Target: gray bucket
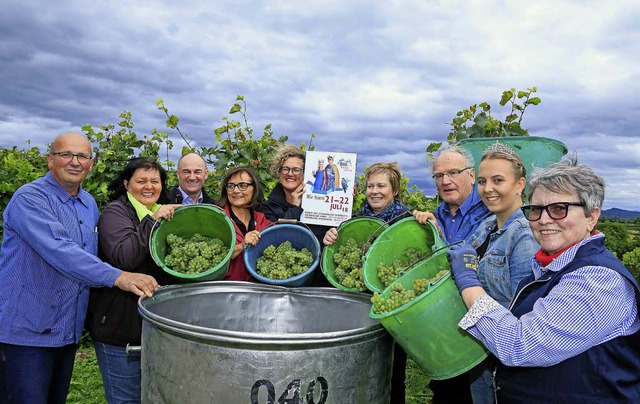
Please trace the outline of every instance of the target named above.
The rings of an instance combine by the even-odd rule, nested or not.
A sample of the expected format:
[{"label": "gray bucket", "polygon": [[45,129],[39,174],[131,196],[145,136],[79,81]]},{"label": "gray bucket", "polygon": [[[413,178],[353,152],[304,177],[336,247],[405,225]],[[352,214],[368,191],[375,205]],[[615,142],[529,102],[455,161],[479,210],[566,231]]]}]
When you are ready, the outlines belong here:
[{"label": "gray bucket", "polygon": [[161,289],[153,297],[139,299],[139,311],[143,319],[142,344],[142,403],[233,403],[262,404],[389,403],[392,354],[392,339],[380,324],[368,316],[370,308],[369,295],[342,291],[334,288],[289,288],[271,285],[221,281],[169,286]]}]

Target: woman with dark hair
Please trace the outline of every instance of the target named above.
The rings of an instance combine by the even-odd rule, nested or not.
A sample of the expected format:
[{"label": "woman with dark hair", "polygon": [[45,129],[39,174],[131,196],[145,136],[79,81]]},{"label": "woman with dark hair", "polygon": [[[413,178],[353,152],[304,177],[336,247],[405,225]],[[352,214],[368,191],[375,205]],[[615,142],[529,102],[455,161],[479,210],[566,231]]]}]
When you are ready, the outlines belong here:
[{"label": "woman with dark hair", "polygon": [[[98,223],[99,239],[99,257],[115,267],[127,271],[151,275],[162,285],[174,283],[174,279],[155,264],[149,251],[149,240],[152,229],[162,220],[169,220],[173,217],[174,209],[182,205],[161,205],[166,185],[167,176],[163,167],[152,159],[141,157],[132,159],[108,187],[110,202],[104,210]],[[141,402],[140,353],[126,353],[125,348],[128,344],[140,346],[142,321],[137,309],[138,296],[115,288],[97,288],[91,290],[86,326],[93,340],[108,402]]]},{"label": "woman with dark hair", "polygon": [[221,197],[218,204],[225,210],[227,215],[233,222],[236,234],[236,243],[228,270],[224,280],[233,280],[255,282],[254,278],[248,272],[244,263],[244,246],[250,244],[254,246],[258,243],[260,236],[260,231],[272,224],[260,210],[264,201],[264,192],[257,175],[253,169],[247,166],[232,168],[224,177],[221,184]]}]

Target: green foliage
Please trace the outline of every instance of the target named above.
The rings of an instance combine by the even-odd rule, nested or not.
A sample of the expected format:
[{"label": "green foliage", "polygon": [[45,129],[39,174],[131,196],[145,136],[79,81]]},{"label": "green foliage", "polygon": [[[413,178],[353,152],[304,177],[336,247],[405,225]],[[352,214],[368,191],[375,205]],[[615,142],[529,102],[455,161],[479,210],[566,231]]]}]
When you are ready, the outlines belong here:
[{"label": "green foliage", "polygon": [[[450,124],[451,130],[447,139],[451,143],[456,143],[462,139],[466,138],[489,137],[524,136],[528,136],[528,131],[521,127],[521,123],[524,113],[528,106],[533,105],[538,105],[542,100],[538,97],[531,97],[537,90],[536,86],[523,91],[518,91],[514,88],[504,91],[499,102],[500,106],[504,106],[509,102],[511,109],[502,122],[491,115],[491,106],[486,102],[471,105],[469,108],[458,112]],[[520,104],[518,100],[522,100]]]},{"label": "green foliage", "polygon": [[288,140],[288,136],[282,136],[276,139],[271,128],[271,124],[266,125],[260,138],[255,137],[253,129],[249,125],[246,114],[246,103],[243,96],[237,96],[236,102],[229,111],[230,115],[241,114],[241,122],[223,116],[222,120],[224,124],[214,130],[215,142],[213,147],[202,147],[200,153],[214,168],[211,176],[216,179],[215,190],[219,192],[219,183],[227,171],[231,168],[243,165],[253,167],[256,171],[267,195],[278,182],[270,172],[270,165],[279,147],[283,145]]},{"label": "green foliage", "polygon": [[[487,101],[471,105],[467,108],[457,112],[455,116],[449,124],[451,128],[446,141],[451,145],[457,144],[461,140],[467,138],[474,138],[520,136],[529,136],[528,131],[520,126],[526,109],[530,106],[537,106],[541,101],[540,97],[531,96],[537,92],[537,87],[532,87],[524,91],[519,91],[514,88],[503,91],[499,104],[502,108],[509,103],[510,111],[502,121],[491,115],[491,106]],[[441,149],[443,143],[431,143],[426,150],[428,158],[432,159],[434,153]]]},{"label": "green foliage", "polygon": [[[164,144],[168,150],[172,144],[168,139],[167,134],[154,130],[151,136],[144,135],[141,140],[133,129],[132,114],[124,110],[119,116],[122,120],[117,124],[117,128],[112,124],[101,125],[95,129],[90,123],[82,127],[82,131],[94,146],[94,153],[95,157],[94,166],[91,173],[83,183],[83,188],[88,192],[93,195],[101,209],[108,203],[107,186],[125,166],[130,159],[136,157],[147,157],[161,161],[159,154],[161,148]],[[164,163],[170,168],[173,164],[167,158]]]},{"label": "green foliage", "polygon": [[[41,154],[39,149],[35,147],[29,147],[25,150],[21,150],[14,146],[11,148],[0,148],[0,239],[2,235],[2,214],[14,192],[21,186],[38,178],[45,174],[48,170],[46,158]],[[26,146],[30,146],[29,141]]]},{"label": "green foliage", "polygon": [[637,247],[632,250],[625,253],[622,257],[622,262],[635,278],[640,282],[640,247]]},{"label": "green foliage", "polygon": [[627,252],[632,249],[631,242],[629,233],[624,224],[607,220],[603,220],[598,223],[596,227],[597,230],[605,234],[605,244],[606,248],[613,252],[619,259]]},{"label": "green foliage", "polygon": [[81,345],[76,355],[69,391],[67,398],[67,403],[106,403],[106,399],[102,380],[94,350],[92,345]]},{"label": "green foliage", "polygon": [[[125,110],[121,113],[117,124],[105,124],[97,126],[89,124],[82,127],[82,131],[92,143],[95,157],[93,169],[83,184],[83,188],[94,196],[101,210],[108,204],[108,185],[118,174],[131,158],[143,156],[155,159],[162,163],[168,171],[168,186],[176,185],[175,164],[169,159],[169,151],[173,149],[172,132],[176,131],[187,145],[181,149],[181,155],[191,152],[197,152],[213,167],[204,187],[214,197],[220,195],[219,182],[230,168],[242,165],[252,166],[256,171],[267,195],[277,183],[270,171],[270,164],[279,147],[289,139],[285,136],[275,137],[270,124],[265,126],[259,137],[249,125],[246,112],[247,106],[242,96],[238,96],[229,112],[240,116],[240,120],[234,120],[226,116],[222,118],[223,124],[213,131],[212,146],[193,147],[192,138],[180,130],[178,117],[171,114],[161,98],[156,101],[156,107],[165,114],[167,118],[164,123],[169,132],[153,129],[150,134],[141,136],[136,133],[131,113]],[[47,173],[46,153],[35,147],[22,150],[15,146],[10,149],[0,148],[0,213],[6,206],[12,195],[18,187]],[[313,150],[312,142],[315,137],[312,133],[308,149]],[[300,146],[304,151],[308,147],[302,142]]]},{"label": "green foliage", "polygon": [[406,404],[423,404],[431,402],[431,399],[433,395],[432,391],[428,387],[430,379],[425,374],[423,370],[410,358],[408,357],[406,367],[406,378],[405,382],[406,390],[405,394]]}]

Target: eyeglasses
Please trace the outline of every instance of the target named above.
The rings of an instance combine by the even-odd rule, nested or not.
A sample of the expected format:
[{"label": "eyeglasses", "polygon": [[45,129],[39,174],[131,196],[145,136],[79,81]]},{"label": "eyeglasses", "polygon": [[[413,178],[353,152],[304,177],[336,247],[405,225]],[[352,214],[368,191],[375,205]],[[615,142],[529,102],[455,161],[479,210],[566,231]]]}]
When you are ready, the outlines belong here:
[{"label": "eyeglasses", "polygon": [[443,173],[437,173],[432,175],[432,177],[436,182],[440,182],[443,181],[445,175],[452,179],[452,180],[459,176],[461,173],[472,168],[474,168],[470,166],[462,169],[456,170],[451,170],[447,172]]},{"label": "eyeglasses", "polygon": [[247,190],[249,186],[253,186],[254,184],[252,183],[242,182],[237,184],[233,183],[229,183],[226,185],[226,189],[229,191],[233,191],[236,187],[241,191],[245,191]]},{"label": "eyeglasses", "polygon": [[569,206],[585,206],[585,203],[581,202],[558,202],[542,206],[540,205],[530,205],[522,206],[521,209],[523,212],[526,219],[530,221],[536,221],[540,219],[543,211],[546,211],[548,215],[551,219],[558,220],[566,218],[568,214]]},{"label": "eyeglasses", "polygon": [[69,152],[52,152],[49,154],[56,156],[57,156],[64,162],[69,163],[75,156],[80,164],[84,164],[88,162],[94,158],[92,156],[80,153],[81,154],[76,154]]},{"label": "eyeglasses", "polygon": [[289,174],[291,171],[294,175],[298,175],[302,173],[303,172],[303,168],[295,167],[292,168],[284,166],[282,167],[280,167],[280,172],[285,174]]}]

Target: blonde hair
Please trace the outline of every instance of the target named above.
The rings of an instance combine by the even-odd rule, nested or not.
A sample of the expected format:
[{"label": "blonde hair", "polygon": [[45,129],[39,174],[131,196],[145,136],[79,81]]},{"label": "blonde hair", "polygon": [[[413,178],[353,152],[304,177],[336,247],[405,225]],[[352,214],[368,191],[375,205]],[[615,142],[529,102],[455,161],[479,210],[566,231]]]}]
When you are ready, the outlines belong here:
[{"label": "blonde hair", "polygon": [[271,167],[272,174],[276,177],[278,177],[279,171],[285,161],[290,158],[294,157],[299,158],[305,163],[305,152],[298,147],[289,143],[288,145],[283,145],[278,151],[274,157]]}]

